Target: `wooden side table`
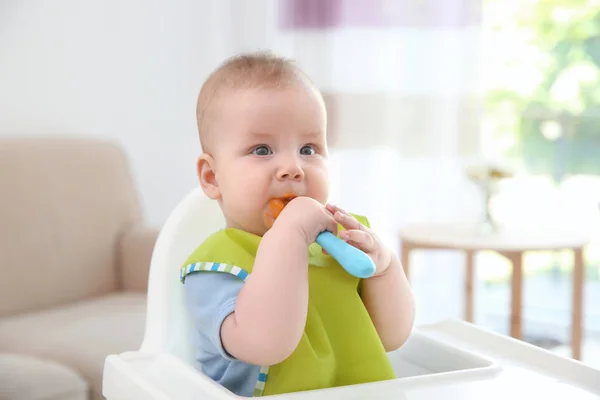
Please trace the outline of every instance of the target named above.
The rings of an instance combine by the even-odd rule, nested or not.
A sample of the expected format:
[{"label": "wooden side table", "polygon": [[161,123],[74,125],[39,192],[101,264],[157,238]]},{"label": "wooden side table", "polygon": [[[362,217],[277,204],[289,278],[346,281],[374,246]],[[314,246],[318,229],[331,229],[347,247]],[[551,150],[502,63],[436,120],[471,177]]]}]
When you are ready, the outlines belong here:
[{"label": "wooden side table", "polygon": [[572,342],[572,357],[579,360],[581,355],[584,273],[583,249],[590,242],[590,237],[580,232],[557,229],[501,231],[497,233],[482,233],[472,225],[450,224],[422,224],[408,227],[400,232],[402,262],[407,278],[410,278],[410,252],[417,249],[454,250],[465,252],[466,257],[465,300],[465,320],[473,322],[473,314],[474,254],[478,251],[487,250],[496,252],[506,257],[512,264],[510,335],[515,338],[522,339],[522,317],[523,253],[530,251],[553,251],[567,249],[572,250],[574,255],[571,338]]}]

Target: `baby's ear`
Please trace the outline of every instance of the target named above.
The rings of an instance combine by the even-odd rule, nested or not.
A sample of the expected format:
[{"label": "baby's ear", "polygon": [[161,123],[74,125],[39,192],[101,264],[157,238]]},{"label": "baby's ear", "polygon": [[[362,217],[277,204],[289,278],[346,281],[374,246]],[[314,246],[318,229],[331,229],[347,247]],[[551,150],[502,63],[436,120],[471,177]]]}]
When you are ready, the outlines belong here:
[{"label": "baby's ear", "polygon": [[211,199],[215,200],[219,199],[221,195],[216,178],[214,167],[214,161],[213,157],[206,153],[200,155],[197,161],[197,172],[201,187],[206,195]]}]

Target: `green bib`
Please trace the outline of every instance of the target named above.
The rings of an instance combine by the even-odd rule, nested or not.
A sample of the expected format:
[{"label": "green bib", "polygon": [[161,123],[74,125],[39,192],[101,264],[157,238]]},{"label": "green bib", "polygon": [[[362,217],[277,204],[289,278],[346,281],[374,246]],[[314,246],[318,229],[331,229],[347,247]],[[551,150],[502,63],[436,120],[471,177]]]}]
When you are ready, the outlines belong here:
[{"label": "green bib", "polygon": [[[275,365],[262,367],[255,387],[254,396],[269,395],[363,383],[397,378],[368,313],[359,295],[359,279],[348,274],[332,257],[323,254],[319,245],[315,243],[309,247],[309,299],[307,319],[303,335],[295,351],[284,361]],[[181,269],[180,276],[183,283],[187,274],[204,271],[230,273],[244,280],[251,273],[261,237],[236,229],[227,228],[214,234],[195,250]],[[368,225],[366,219],[358,217],[364,225]]]}]

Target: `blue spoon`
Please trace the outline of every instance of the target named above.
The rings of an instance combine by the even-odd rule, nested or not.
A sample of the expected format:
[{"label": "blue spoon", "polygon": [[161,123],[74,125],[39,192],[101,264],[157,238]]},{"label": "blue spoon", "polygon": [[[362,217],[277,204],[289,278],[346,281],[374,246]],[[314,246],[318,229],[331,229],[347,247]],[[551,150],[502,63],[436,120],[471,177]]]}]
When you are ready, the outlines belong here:
[{"label": "blue spoon", "polygon": [[350,245],[330,232],[326,231],[319,234],[315,241],[323,248],[350,274],[359,278],[367,278],[372,276],[375,272],[376,268],[371,258],[361,250]]}]

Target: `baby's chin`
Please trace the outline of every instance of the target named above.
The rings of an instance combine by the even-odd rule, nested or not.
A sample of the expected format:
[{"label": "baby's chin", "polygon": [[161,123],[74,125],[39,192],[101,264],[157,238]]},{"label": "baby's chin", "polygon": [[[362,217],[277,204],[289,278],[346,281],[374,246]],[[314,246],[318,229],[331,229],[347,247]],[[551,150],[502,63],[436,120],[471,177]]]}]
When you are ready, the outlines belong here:
[{"label": "baby's chin", "polygon": [[253,219],[252,221],[248,220],[239,220],[228,218],[226,218],[227,222],[227,228],[232,228],[236,229],[262,237],[270,228],[266,221],[262,221]]}]

